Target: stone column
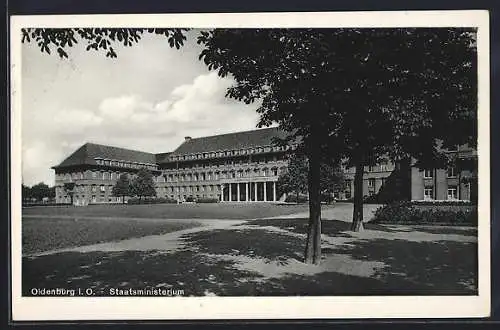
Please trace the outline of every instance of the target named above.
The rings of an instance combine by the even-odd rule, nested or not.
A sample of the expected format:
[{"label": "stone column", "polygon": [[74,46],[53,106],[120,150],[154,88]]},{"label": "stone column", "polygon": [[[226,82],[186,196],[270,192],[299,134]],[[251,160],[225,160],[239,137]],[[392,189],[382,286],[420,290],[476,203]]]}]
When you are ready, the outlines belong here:
[{"label": "stone column", "polygon": [[249,200],[249,188],[248,190],[249,186],[248,182],[246,182],[245,185],[245,201],[248,202]]},{"label": "stone column", "polygon": [[263,182],[263,197],[265,199],[263,199],[265,203],[267,200],[267,182]]},{"label": "stone column", "polygon": [[276,182],[273,182],[273,201],[276,201]]},{"label": "stone column", "polygon": [[229,183],[229,194],[228,199],[230,203],[232,200],[232,185],[233,184]]},{"label": "stone column", "polygon": [[225,185],[221,184],[221,202],[225,201],[224,200],[224,186]]},{"label": "stone column", "polygon": [[238,181],[237,186],[237,200],[239,203],[240,199],[240,184]]},{"label": "stone column", "polygon": [[254,201],[258,201],[257,186],[257,182],[252,183],[254,184]]}]

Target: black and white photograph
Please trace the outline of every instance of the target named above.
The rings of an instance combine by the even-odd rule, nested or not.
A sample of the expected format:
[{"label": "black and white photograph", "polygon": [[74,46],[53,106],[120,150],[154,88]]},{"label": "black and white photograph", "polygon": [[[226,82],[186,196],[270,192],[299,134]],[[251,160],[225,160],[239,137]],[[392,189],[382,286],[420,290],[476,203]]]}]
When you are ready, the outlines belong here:
[{"label": "black and white photograph", "polygon": [[247,14],[63,16],[14,17],[11,27],[12,135],[12,276],[13,316],[23,320],[136,318],[140,319],[377,317],[477,317],[489,314],[489,156],[488,13],[479,11],[444,11],[440,12]]}]

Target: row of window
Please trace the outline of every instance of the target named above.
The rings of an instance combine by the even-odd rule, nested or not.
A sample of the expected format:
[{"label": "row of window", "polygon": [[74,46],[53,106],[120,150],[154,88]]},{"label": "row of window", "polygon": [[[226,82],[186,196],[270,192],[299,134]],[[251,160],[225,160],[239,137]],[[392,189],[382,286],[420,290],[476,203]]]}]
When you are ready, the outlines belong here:
[{"label": "row of window", "polygon": [[196,181],[215,180],[229,178],[238,178],[254,176],[277,176],[279,172],[277,168],[268,169],[267,167],[262,169],[254,169],[253,171],[249,169],[245,170],[216,172],[179,174],[171,174],[167,175],[167,182],[174,182],[181,181],[179,182],[190,181]]},{"label": "row of window", "polygon": [[124,161],[114,160],[103,159],[99,158],[95,158],[97,164],[99,165],[112,166],[137,169],[142,168],[146,168],[151,170],[155,170],[158,166],[155,164],[151,164],[135,162]]},{"label": "row of window", "polygon": [[283,161],[286,157],[283,153],[283,155],[264,156],[260,156],[252,159],[251,161],[247,158],[243,158],[235,160],[217,160],[204,162],[186,163],[182,163],[177,167],[173,164],[167,165],[167,170],[180,170],[196,168],[205,168],[222,167],[231,165],[254,164],[267,164],[270,162]]},{"label": "row of window", "polygon": [[[447,170],[447,177],[450,178],[454,178],[457,176],[457,172],[455,167],[448,167]],[[435,169],[427,169],[425,170],[424,171],[424,178],[433,178]]]},{"label": "row of window", "polygon": [[[368,188],[374,188],[375,186],[376,179],[374,178],[370,178],[367,180],[367,184]],[[350,192],[353,182],[353,180],[352,179],[349,179],[345,180],[345,190],[349,190]],[[379,181],[380,179],[381,185],[384,185],[386,180],[386,178],[378,178]],[[365,178],[364,180],[366,180]]]},{"label": "row of window", "polygon": [[219,185],[202,185],[200,186],[192,186],[170,187],[164,187],[160,188],[160,193],[168,194],[169,193],[174,193],[195,192],[216,192],[220,191]]},{"label": "row of window", "polygon": [[[387,163],[380,163],[382,164],[365,166],[364,169],[365,172],[384,172],[391,171],[392,169],[391,165]],[[350,173],[355,173],[355,167],[351,167],[347,168],[345,165],[341,165],[341,169],[343,172]]]},{"label": "row of window", "polygon": [[[118,180],[121,174],[127,174],[131,178],[135,177],[135,174],[116,172],[91,171],[90,171],[90,175],[92,179],[105,180]],[[69,181],[81,179],[85,178],[84,172],[75,173],[69,174],[70,173],[62,174],[56,174],[56,180],[62,180]],[[153,176],[153,182],[165,182],[165,179],[161,176]]]},{"label": "row of window", "polygon": [[[457,200],[459,199],[458,194],[458,190],[459,188],[455,185],[449,185],[447,188],[447,200]],[[428,186],[424,187],[424,200],[433,200],[435,199],[434,192],[434,188],[431,186]],[[470,185],[469,188],[470,190]]]},{"label": "row of window", "polygon": [[245,149],[233,150],[220,151],[214,152],[208,152],[195,154],[183,155],[172,155],[168,158],[172,161],[191,160],[214,158],[219,157],[235,156],[255,154],[257,153],[287,151],[285,150],[294,149],[294,147],[286,146],[267,146],[265,147],[261,147]]},{"label": "row of window", "polygon": [[[277,176],[279,172],[277,168],[268,169],[269,168],[255,169],[253,171],[249,169],[245,170],[224,171],[196,173],[180,174],[170,174],[166,176],[153,176],[153,182],[177,182],[178,180],[183,181],[193,181],[216,180],[226,178],[235,178],[255,176],[268,176],[270,175]],[[105,180],[117,180],[122,173],[116,172],[90,171],[92,179]],[[69,174],[69,173],[56,175],[56,179],[69,181],[81,179],[85,178],[84,173],[81,172]],[[281,169],[285,171],[285,168]]]}]

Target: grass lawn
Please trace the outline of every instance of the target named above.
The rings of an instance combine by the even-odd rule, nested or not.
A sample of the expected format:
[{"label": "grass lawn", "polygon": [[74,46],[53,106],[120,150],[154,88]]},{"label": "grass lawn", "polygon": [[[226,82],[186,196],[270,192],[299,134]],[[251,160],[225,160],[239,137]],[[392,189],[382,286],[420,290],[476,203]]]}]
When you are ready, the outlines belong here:
[{"label": "grass lawn", "polygon": [[[29,296],[31,288],[93,288],[96,296],[108,296],[110,288],[137,289],[157,287],[182,289],[187,296],[217,295],[222,296],[349,295],[477,295],[477,228],[385,225],[366,223],[364,232],[356,233],[350,231],[350,223],[345,221],[352,210],[352,204],[324,206],[327,219],[322,222],[322,261],[320,266],[302,264],[307,228],[307,218],[300,215],[307,211],[307,205],[231,204],[166,205],[152,205],[24,208],[23,229],[22,294]],[[64,247],[77,247],[70,251],[60,251],[39,256],[28,256],[27,254]],[[97,245],[80,249],[78,246],[112,241],[113,250]],[[119,243],[113,241],[136,238],[133,245],[126,240]],[[169,233],[165,236],[147,237],[151,235]],[[193,230],[176,233],[189,227]],[[184,219],[179,221],[162,219]]]},{"label": "grass lawn", "polygon": [[[306,204],[295,205],[291,204],[287,205],[260,203],[238,204],[234,203],[230,204],[226,203],[215,203],[213,204],[164,204],[142,205],[91,205],[84,207],[65,206],[43,207],[31,207],[23,208],[22,213],[24,215],[61,216],[73,216],[78,217],[82,216],[107,217],[153,218],[176,219],[248,219],[267,217],[271,217],[290,214],[307,211],[309,206]],[[323,206],[327,208],[330,206]]]},{"label": "grass lawn", "polygon": [[132,250],[112,252],[67,252],[33,258],[23,258],[23,295],[30,295],[30,288],[36,287],[53,288],[93,288],[96,296],[107,296],[111,288],[135,288],[168,287],[184,290],[186,296],[200,296],[214,294],[219,296],[342,295],[470,295],[477,294],[477,244],[473,242],[435,241],[409,241],[405,239],[394,240],[385,238],[363,239],[334,247],[324,244],[322,266],[305,265],[300,262],[304,247],[304,238],[260,229],[236,226],[225,230],[202,231],[184,235],[185,248],[175,251],[136,251]]},{"label": "grass lawn", "polygon": [[167,222],[140,220],[101,220],[87,219],[83,218],[78,220],[72,219],[23,218],[22,227],[22,251],[23,255],[58,249],[112,241],[117,241],[125,239],[166,233],[194,227],[200,225],[196,222],[191,221],[179,222]]}]

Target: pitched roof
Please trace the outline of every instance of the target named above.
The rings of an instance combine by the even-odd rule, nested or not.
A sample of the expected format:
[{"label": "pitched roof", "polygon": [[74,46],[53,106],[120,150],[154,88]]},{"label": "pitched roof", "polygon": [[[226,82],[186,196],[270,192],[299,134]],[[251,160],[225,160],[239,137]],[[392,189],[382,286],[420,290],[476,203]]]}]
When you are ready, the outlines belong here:
[{"label": "pitched roof", "polygon": [[166,152],[164,153],[160,153],[155,155],[156,159],[156,163],[160,163],[164,161],[171,153],[172,152]]},{"label": "pitched roof", "polygon": [[228,150],[241,149],[262,146],[273,145],[273,138],[286,138],[286,133],[276,127],[272,127],[270,128],[260,129],[248,131],[232,133],[212,136],[186,139],[176,150],[171,153],[173,155],[180,155],[198,153],[222,150]]},{"label": "pitched roof", "polygon": [[115,147],[90,143],[86,143],[69,156],[62,162],[58,165],[52,168],[66,167],[78,165],[97,165],[95,158],[111,159],[115,160],[135,162],[141,163],[156,164],[156,158],[155,154],[139,151]]}]

